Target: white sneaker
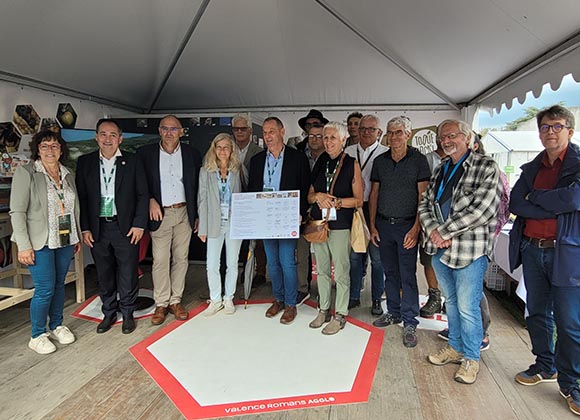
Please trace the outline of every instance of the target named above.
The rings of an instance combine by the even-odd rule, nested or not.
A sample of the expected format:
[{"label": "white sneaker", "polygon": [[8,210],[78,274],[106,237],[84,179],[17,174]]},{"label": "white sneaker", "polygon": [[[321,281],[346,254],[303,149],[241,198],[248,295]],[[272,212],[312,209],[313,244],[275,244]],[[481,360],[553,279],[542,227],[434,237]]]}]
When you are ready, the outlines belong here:
[{"label": "white sneaker", "polygon": [[215,315],[218,312],[224,308],[222,301],[217,301],[219,302],[210,302],[209,306],[203,312],[203,316],[208,317]]},{"label": "white sneaker", "polygon": [[50,338],[56,339],[60,344],[69,344],[73,343],[76,339],[73,333],[65,326],[60,325],[54,330],[50,332]]},{"label": "white sneaker", "polygon": [[31,338],[28,344],[29,348],[33,350],[39,354],[49,354],[56,351],[56,347],[49,339],[49,333],[44,333],[39,336],[35,338]]},{"label": "white sneaker", "polygon": [[224,299],[224,313],[230,315],[235,313],[236,309],[232,299]]}]

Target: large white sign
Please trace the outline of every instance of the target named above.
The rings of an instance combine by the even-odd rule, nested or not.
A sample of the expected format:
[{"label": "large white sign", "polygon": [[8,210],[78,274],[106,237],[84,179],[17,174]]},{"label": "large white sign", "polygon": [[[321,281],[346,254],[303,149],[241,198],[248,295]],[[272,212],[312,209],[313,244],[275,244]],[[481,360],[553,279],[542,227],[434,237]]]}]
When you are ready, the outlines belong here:
[{"label": "large white sign", "polygon": [[232,195],[231,221],[230,238],[235,239],[298,239],[299,235],[300,191],[278,191],[276,192],[238,193]]}]

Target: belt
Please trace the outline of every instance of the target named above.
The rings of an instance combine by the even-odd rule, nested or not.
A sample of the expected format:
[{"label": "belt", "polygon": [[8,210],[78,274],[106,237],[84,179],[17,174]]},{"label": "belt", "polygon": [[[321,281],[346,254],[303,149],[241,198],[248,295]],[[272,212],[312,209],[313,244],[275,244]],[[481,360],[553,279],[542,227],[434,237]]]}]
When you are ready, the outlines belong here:
[{"label": "belt", "polygon": [[415,220],[416,218],[415,217],[403,218],[386,217],[382,215],[378,214],[377,213],[377,218],[381,220],[385,221],[389,224],[398,224],[407,223]]},{"label": "belt", "polygon": [[173,204],[169,206],[164,206],[164,208],[170,208],[175,209],[182,208],[186,206],[186,202],[183,202],[179,203]]},{"label": "belt", "polygon": [[548,239],[540,239],[523,236],[523,238],[529,242],[531,244],[539,248],[544,249],[548,249],[555,248],[556,240]]},{"label": "belt", "polygon": [[114,217],[100,217],[100,220],[106,223],[110,223],[117,222],[117,216],[112,216]]}]

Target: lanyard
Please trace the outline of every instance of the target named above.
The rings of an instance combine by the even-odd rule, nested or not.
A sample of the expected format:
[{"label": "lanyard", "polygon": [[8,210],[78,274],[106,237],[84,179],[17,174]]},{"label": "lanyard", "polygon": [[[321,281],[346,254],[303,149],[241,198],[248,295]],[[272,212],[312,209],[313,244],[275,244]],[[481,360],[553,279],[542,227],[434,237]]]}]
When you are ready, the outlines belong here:
[{"label": "lanyard", "polygon": [[64,199],[65,201],[64,192],[64,182],[62,176],[62,171],[59,170],[60,185],[60,189],[59,186],[58,188],[55,182],[51,177],[47,175],[47,177],[55,190],[58,197],[59,205],[61,212],[61,213],[64,217],[65,212]]},{"label": "lanyard", "polygon": [[275,159],[275,162],[272,170],[270,170],[270,160],[268,156],[266,158],[267,167],[268,181],[268,186],[272,188],[272,177],[276,171],[277,166],[280,160],[280,158],[282,154],[282,152],[278,158],[279,159]]},{"label": "lanyard", "polygon": [[449,183],[452,179],[458,169],[469,154],[467,151],[462,157],[454,166],[447,180],[444,179],[449,169],[450,163],[451,163],[451,159],[447,162],[444,168],[442,180],[441,180],[435,200],[439,201],[445,189]]},{"label": "lanyard", "polygon": [[104,166],[104,162],[102,158],[100,158],[100,165],[106,194],[108,195],[109,191],[109,186],[114,175],[116,170],[116,159],[111,169],[109,176],[109,178],[107,179]]},{"label": "lanyard", "polygon": [[229,170],[227,173],[225,180],[221,177],[221,175],[219,169],[216,173],[218,180],[218,184],[220,189],[219,193],[220,197],[220,202],[225,202],[226,194],[226,190],[227,192],[230,177]]},{"label": "lanyard", "polygon": [[329,172],[329,165],[330,161],[326,161],[326,169],[325,173],[326,179],[326,189],[327,193],[329,193],[331,185],[339,165],[339,161],[337,161],[336,165],[332,173]]},{"label": "lanyard", "polygon": [[361,164],[361,160],[359,150],[357,146],[357,159],[359,163],[361,166],[361,171],[364,169],[367,164],[378,147],[378,144],[370,153],[369,155],[363,164]]}]

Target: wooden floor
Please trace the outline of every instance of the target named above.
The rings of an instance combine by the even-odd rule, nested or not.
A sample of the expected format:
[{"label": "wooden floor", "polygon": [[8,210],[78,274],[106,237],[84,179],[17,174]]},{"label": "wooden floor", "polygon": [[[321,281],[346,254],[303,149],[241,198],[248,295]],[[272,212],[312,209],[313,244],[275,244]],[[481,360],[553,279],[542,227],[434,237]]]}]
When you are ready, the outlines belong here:
[{"label": "wooden floor", "polygon": [[[119,326],[102,335],[95,334],[96,324],[69,316],[78,306],[74,301],[74,286],[68,284],[65,322],[76,335],[78,341],[68,346],[57,345],[59,351],[47,356],[40,356],[27,348],[30,331],[28,302],[0,312],[0,419],[165,419],[182,419],[181,414],[128,351],[129,347],[145,338],[161,327],[152,326],[148,320],[138,321],[137,331],[129,335],[121,334]],[[477,382],[470,386],[456,383],[453,378],[457,365],[438,367],[430,365],[426,360],[427,355],[439,349],[444,343],[431,331],[418,330],[419,344],[415,349],[406,349],[402,344],[400,327],[387,328],[380,358],[368,403],[314,408],[247,416],[242,419],[320,420],[325,419],[500,419],[560,419],[573,418],[555,384],[544,384],[532,387],[524,387],[514,382],[513,376],[532,362],[527,331],[504,310],[493,296],[489,296],[492,315],[491,336],[491,349],[482,354],[481,370]],[[204,266],[190,265],[184,301],[188,309],[201,304],[200,294],[206,289]],[[363,293],[363,307],[352,311],[352,316],[369,323],[375,318],[370,315],[370,286]],[[268,284],[255,289],[253,298],[267,298],[271,296]],[[95,291],[94,273],[87,273],[88,296]],[[421,288],[425,288],[422,270],[419,266],[418,275]],[[150,275],[146,273],[143,284],[151,285]],[[303,357],[309,357],[309,349],[305,345]],[[256,357],[256,369],[260,369],[259,353]],[[302,372],[304,379],[308,380],[308,372]]]}]

